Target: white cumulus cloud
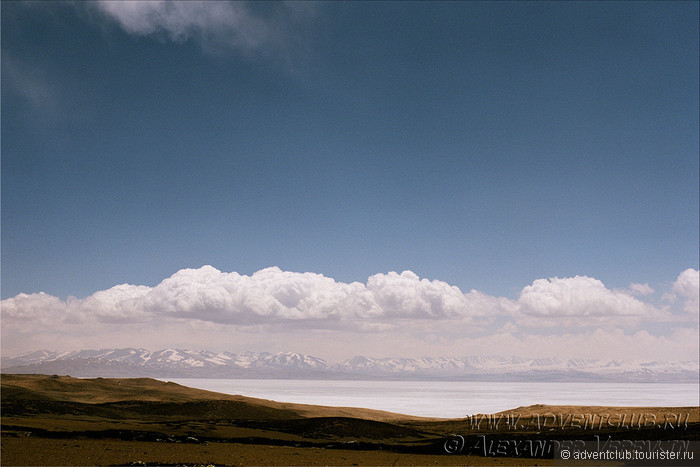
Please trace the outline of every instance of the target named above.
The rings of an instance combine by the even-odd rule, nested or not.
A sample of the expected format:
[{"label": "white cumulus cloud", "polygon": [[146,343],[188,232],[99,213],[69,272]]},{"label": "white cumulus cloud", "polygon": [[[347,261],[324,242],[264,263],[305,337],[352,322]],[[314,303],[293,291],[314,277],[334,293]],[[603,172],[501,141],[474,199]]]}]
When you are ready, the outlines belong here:
[{"label": "white cumulus cloud", "polygon": [[668,313],[640,300],[625,292],[606,288],[600,280],[585,276],[576,276],[571,278],[538,279],[522,290],[518,302],[517,314],[523,322],[537,324],[592,325],[608,321],[621,322],[619,321],[662,320],[667,318]]},{"label": "white cumulus cloud", "polygon": [[140,303],[140,299],[150,292],[151,288],[146,286],[139,286],[127,284],[121,284],[106,290],[97,292],[83,300],[72,298],[66,302],[68,312],[73,316],[79,316],[84,319],[93,317],[102,321],[113,322],[139,321],[148,317]]},{"label": "white cumulus cloud", "polygon": [[[281,322],[306,322],[307,327],[337,327],[334,323],[354,323],[367,329],[382,322],[392,324],[399,320],[459,321],[480,326],[511,316],[521,325],[542,325],[590,326],[611,321],[618,322],[663,321],[669,313],[622,291],[607,289],[600,280],[584,276],[565,278],[539,279],[523,289],[517,301],[502,297],[494,297],[475,290],[464,293],[457,287],[442,281],[422,279],[410,271],[376,274],[368,278],[367,283],[342,283],[320,274],[283,271],[276,267],[263,269],[249,276],[222,272],[209,265],[196,269],[182,269],[153,287],[122,284],[81,299],[71,297],[64,301],[46,294],[21,294],[3,301],[3,317],[10,320],[28,319],[37,322],[138,322],[169,319],[190,319],[225,324],[275,324]],[[686,300],[686,308],[697,307],[697,295],[693,294],[698,272],[690,270],[682,273],[673,288],[674,294]]]},{"label": "white cumulus cloud", "polygon": [[226,50],[248,53],[260,52],[266,54],[275,53],[298,45],[309,22],[315,16],[316,4],[312,3],[277,2],[261,4],[239,1],[188,1],[154,0],[149,1],[133,0],[107,0],[90,3],[100,13],[114,21],[127,33],[138,36],[163,35],[171,40],[180,42],[192,39],[198,42],[205,51],[218,52]]},{"label": "white cumulus cloud", "polygon": [[[519,355],[625,355],[625,350],[645,356],[665,348],[665,356],[697,355],[697,322],[679,315],[670,321],[669,313],[625,291],[610,290],[599,280],[589,277],[539,279],[522,289],[518,300],[496,297],[474,290],[467,293],[443,281],[422,278],[410,271],[374,274],[365,282],[342,283],[321,274],[284,271],[275,266],[247,275],[223,272],[209,265],[195,269],[182,269],[153,287],[123,284],[81,298],[69,297],[65,301],[46,293],[22,294],[1,301],[3,349],[25,350],[111,346],[160,346],[209,347],[225,350],[268,349],[287,350],[291,348],[324,349],[336,355],[386,352],[390,355],[464,355],[481,353]],[[697,311],[697,270],[682,271],[668,293],[688,311]],[[686,328],[669,328],[684,321],[688,321]]]},{"label": "white cumulus cloud", "polygon": [[674,301],[678,299],[682,301],[684,311],[696,317],[700,312],[700,271],[695,269],[689,268],[679,274],[676,280],[673,284],[670,295],[666,295],[670,300]]},{"label": "white cumulus cloud", "polygon": [[472,291],[467,294],[462,293],[460,289],[438,280],[421,279],[411,271],[405,271],[400,274],[393,272],[386,274],[377,274],[370,277],[367,283],[367,288],[372,294],[373,299],[385,317],[419,318],[446,319],[455,318],[472,318],[479,317],[483,319],[488,319],[490,315],[501,313],[501,301],[494,297],[490,297],[477,291]]},{"label": "white cumulus cloud", "polygon": [[628,287],[631,293],[640,295],[644,296],[654,294],[654,288],[650,287],[648,283],[642,284],[637,283],[633,283]]},{"label": "white cumulus cloud", "polygon": [[35,325],[42,324],[50,325],[60,321],[65,318],[66,310],[66,304],[58,298],[40,291],[39,293],[29,294],[21,293],[14,297],[2,301],[1,307],[3,324],[18,322],[21,324],[31,323]]},{"label": "white cumulus cloud", "polygon": [[324,320],[358,317],[370,312],[374,305],[363,285],[356,283],[351,284],[339,283],[320,274],[287,272],[275,267],[264,269],[249,276],[240,275],[236,272],[222,273],[209,265],[198,269],[183,269],[154,287],[143,299],[143,307],[153,313],[225,323],[251,323],[309,319]]},{"label": "white cumulus cloud", "polygon": [[283,271],[276,267],[266,268],[248,276],[222,272],[209,265],[196,269],[182,269],[153,287],[122,284],[81,299],[71,297],[65,301],[43,293],[30,295],[22,294],[3,301],[3,315],[15,319],[34,319],[42,315],[44,319],[65,322],[138,322],[150,319],[191,319],[226,324],[275,324],[281,322],[313,322],[312,327],[335,327],[334,322],[355,323],[364,329],[376,327],[378,322],[411,319],[455,320],[470,321],[474,320],[489,321],[493,315],[501,313],[505,299],[491,297],[476,291],[464,294],[456,287],[440,281],[421,279],[412,272],[377,274],[369,278],[366,285],[358,282],[342,283],[320,274]]}]

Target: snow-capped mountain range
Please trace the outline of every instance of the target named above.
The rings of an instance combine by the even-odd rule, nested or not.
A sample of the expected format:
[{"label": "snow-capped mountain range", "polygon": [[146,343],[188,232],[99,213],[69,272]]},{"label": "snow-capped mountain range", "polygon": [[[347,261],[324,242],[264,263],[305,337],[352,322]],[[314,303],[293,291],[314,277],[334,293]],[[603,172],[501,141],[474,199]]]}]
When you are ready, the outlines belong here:
[{"label": "snow-capped mountain range", "polygon": [[137,376],[184,378],[288,378],[311,379],[415,379],[497,381],[571,381],[698,382],[700,373],[699,362],[635,361],[543,358],[539,359],[491,356],[404,358],[377,358],[358,356],[340,363],[331,362],[312,356],[292,352],[270,353],[245,352],[241,353],[199,351],[176,349],[166,349],[153,352],[143,349],[126,348],[120,349],[86,350],[59,353],[43,350],[10,357],[3,357],[1,363],[2,371],[8,373],[68,374],[74,376],[132,377]]}]

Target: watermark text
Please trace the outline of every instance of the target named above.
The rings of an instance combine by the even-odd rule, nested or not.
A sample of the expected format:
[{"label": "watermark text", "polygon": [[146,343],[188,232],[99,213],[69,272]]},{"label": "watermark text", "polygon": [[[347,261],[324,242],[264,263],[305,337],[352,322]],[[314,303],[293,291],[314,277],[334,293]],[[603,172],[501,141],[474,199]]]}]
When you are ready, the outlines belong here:
[{"label": "watermark text", "polygon": [[674,430],[687,429],[691,413],[666,413],[660,414],[651,412],[625,413],[613,413],[552,413],[525,415],[515,413],[499,414],[480,414],[467,417],[470,429],[474,431],[533,430],[569,429],[598,430],[606,428],[641,429],[654,428],[668,430]]}]

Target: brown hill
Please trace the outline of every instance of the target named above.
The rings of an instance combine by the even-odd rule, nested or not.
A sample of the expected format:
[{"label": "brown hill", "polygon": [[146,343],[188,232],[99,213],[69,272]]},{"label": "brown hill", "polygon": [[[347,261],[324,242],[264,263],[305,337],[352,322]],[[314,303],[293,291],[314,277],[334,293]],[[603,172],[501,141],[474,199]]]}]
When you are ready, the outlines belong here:
[{"label": "brown hill", "polygon": [[[527,459],[510,451],[500,460],[486,456],[480,447],[468,456],[446,456],[443,446],[448,435],[455,433],[465,435],[466,446],[476,446],[506,437],[523,443],[530,439],[554,440],[599,434],[622,439],[698,439],[700,428],[700,410],[696,407],[660,407],[656,408],[555,406],[535,405],[488,415],[475,427],[475,419],[430,419],[367,409],[305,405],[216,393],[147,378],[109,378],[81,379],[64,376],[30,375],[1,375],[3,465],[65,465],[149,463],[263,465],[361,464],[386,465],[460,464],[465,460],[481,462],[478,456],[491,465],[516,465],[549,463],[552,459]],[[678,414],[674,426],[631,427],[600,424],[602,429],[572,431],[577,414],[638,414],[656,414],[656,421],[665,421],[668,415]],[[541,427],[539,418],[556,414],[560,420]]]},{"label": "brown hill", "polygon": [[[214,406],[203,404],[203,401],[227,401],[226,407],[237,407],[238,418],[288,419],[293,418],[328,417],[351,417],[384,422],[393,422],[411,420],[432,420],[429,418],[412,416],[377,410],[347,407],[332,407],[280,402],[237,395],[231,395],[187,387],[171,382],[165,382],[149,378],[103,378],[81,379],[68,376],[26,375],[3,374],[1,377],[2,401],[15,400],[38,401],[59,401],[86,404],[101,404],[132,401],[167,403],[197,403],[204,411]],[[185,406],[178,406],[181,411]],[[151,409],[157,409],[154,404]]]}]

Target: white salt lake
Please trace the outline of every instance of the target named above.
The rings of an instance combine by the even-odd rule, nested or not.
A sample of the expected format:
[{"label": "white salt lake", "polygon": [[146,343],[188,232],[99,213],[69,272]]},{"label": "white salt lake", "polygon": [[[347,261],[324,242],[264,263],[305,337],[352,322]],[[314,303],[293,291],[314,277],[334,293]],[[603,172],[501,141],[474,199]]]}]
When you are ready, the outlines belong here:
[{"label": "white salt lake", "polygon": [[587,405],[657,407],[700,406],[700,384],[686,383],[656,383],[490,382],[400,381],[286,380],[264,379],[204,379],[186,378],[164,379],[186,386],[229,394],[235,394],[277,401],[330,406],[360,407],[421,416],[452,418],[464,417],[479,413],[492,413],[534,404],[563,405]]}]

